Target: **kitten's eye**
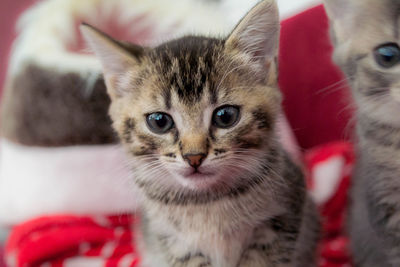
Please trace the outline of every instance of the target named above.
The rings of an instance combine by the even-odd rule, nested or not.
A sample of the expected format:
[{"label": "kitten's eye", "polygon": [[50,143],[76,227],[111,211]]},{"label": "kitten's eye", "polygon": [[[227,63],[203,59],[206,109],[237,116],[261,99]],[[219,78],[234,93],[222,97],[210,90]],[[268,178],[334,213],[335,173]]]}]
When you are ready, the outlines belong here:
[{"label": "kitten's eye", "polygon": [[223,128],[229,128],[233,126],[238,122],[239,116],[239,108],[235,106],[223,106],[219,108],[218,108],[214,111],[212,121],[213,119],[213,123],[216,127]]},{"label": "kitten's eye", "polygon": [[168,114],[156,112],[156,113],[149,114],[146,118],[147,124],[150,130],[157,134],[162,134],[166,133],[171,129],[173,128],[174,124],[173,119]]},{"label": "kitten's eye", "polygon": [[400,50],[399,46],[395,43],[389,43],[380,46],[376,48],[374,53],[375,55],[375,59],[379,65],[385,68],[390,68],[394,66],[400,62]]}]

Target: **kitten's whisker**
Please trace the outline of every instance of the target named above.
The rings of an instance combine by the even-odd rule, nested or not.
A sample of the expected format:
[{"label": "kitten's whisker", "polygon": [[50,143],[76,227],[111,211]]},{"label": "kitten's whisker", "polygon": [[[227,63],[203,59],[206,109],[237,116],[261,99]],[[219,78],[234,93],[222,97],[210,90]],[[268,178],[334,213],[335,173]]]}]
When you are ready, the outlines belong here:
[{"label": "kitten's whisker", "polygon": [[[343,88],[351,86],[349,84],[349,80],[355,76],[351,76],[349,77],[345,77],[345,78],[334,83],[328,86],[317,91],[316,94],[317,95],[324,93],[325,93],[333,88],[335,88],[331,93]],[[339,86],[336,88],[334,87]]]},{"label": "kitten's whisker", "polygon": [[138,172],[142,172],[142,173],[146,172],[148,173],[149,171],[158,170],[155,168],[159,168],[161,166],[159,165],[156,165],[152,166],[148,166],[141,168],[136,168],[135,171]]},{"label": "kitten's whisker", "polygon": [[217,91],[220,90],[220,87],[223,82],[228,76],[230,74],[236,70],[246,66],[252,66],[252,65],[251,61],[250,63],[241,64],[233,68],[230,68],[233,63],[236,61],[232,60],[227,67],[227,70],[222,77],[217,87],[216,88]]},{"label": "kitten's whisker", "polygon": [[136,159],[138,160],[133,159],[127,162],[127,164],[131,167],[137,167],[139,165],[149,164],[152,163],[161,161],[157,158],[149,158],[145,159]]},{"label": "kitten's whisker", "polygon": [[386,94],[391,92],[388,91],[392,89],[391,87],[370,87],[372,88],[368,88],[362,93],[369,96],[373,96],[376,97],[382,94]]},{"label": "kitten's whisker", "polygon": [[153,158],[157,158],[158,160],[159,156],[160,155],[154,154],[149,154],[145,155],[135,156],[135,159],[144,159]]},{"label": "kitten's whisker", "polygon": [[135,171],[137,173],[144,174],[148,174],[152,172],[156,172],[157,171],[162,170],[164,169],[162,165],[160,164],[155,164],[155,165],[140,167],[142,168],[136,168]]},{"label": "kitten's whisker", "polygon": [[223,82],[229,74],[230,74],[236,70],[242,67],[243,66],[237,66],[233,68],[228,71],[226,71],[218,85],[216,89],[216,91],[220,90],[220,87]]},{"label": "kitten's whisker", "polygon": [[159,167],[148,169],[147,169],[142,172],[138,172],[139,174],[143,174],[137,177],[137,179],[141,180],[142,179],[148,180],[149,178],[153,178],[157,173],[157,178],[159,179],[164,177],[165,173],[164,170],[165,169],[161,167],[163,166],[159,166]]},{"label": "kitten's whisker", "polygon": [[220,160],[225,159],[229,156],[227,155],[222,156],[216,157],[210,160],[211,161]]},{"label": "kitten's whisker", "polygon": [[[234,157],[229,158],[235,161],[236,159],[236,163],[240,163],[242,167],[254,173],[254,170],[258,171],[257,170],[256,166],[261,166],[259,167],[267,168],[270,173],[272,173],[280,180],[281,184],[286,184],[282,176],[275,172],[273,168],[267,164],[261,161],[256,158],[246,158],[246,159],[235,157]],[[254,168],[252,168],[248,169],[247,165],[245,165],[241,164],[242,163],[249,163],[253,165],[254,164],[255,165]]]},{"label": "kitten's whisker", "polygon": [[[276,174],[272,177],[265,177],[264,174],[259,174],[254,167],[242,164],[238,162],[233,162],[235,163],[227,164],[224,166],[232,167],[238,169],[242,171],[240,174],[244,174],[242,172],[245,171],[249,174],[246,175],[249,175],[255,178],[262,179],[269,184],[270,188],[277,188],[277,186],[282,186],[282,185],[286,186],[287,184],[280,181],[274,180],[275,176],[280,176]],[[253,183],[255,181],[249,180],[249,183]]]}]

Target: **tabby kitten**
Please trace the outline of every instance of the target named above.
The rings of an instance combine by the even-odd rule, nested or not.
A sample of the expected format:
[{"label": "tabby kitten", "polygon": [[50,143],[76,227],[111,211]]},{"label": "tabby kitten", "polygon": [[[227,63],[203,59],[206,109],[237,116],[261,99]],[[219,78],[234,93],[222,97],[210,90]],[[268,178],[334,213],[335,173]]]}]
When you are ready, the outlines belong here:
[{"label": "tabby kitten", "polygon": [[330,17],[335,47],[334,59],[346,74],[352,87],[352,92],[357,108],[358,162],[354,179],[352,193],[352,203],[349,215],[349,231],[351,238],[351,248],[354,254],[355,266],[400,266],[400,115],[400,34],[400,0],[325,0],[328,13]]},{"label": "tabby kitten", "polygon": [[172,266],[256,267],[261,266],[313,266],[314,254],[318,231],[318,222],[315,208],[307,195],[301,170],[293,164],[278,142],[275,131],[275,120],[280,110],[280,95],[277,85],[277,59],[279,31],[279,18],[276,3],[272,0],[261,2],[247,14],[226,40],[191,36],[171,41],[154,48],[141,47],[116,41],[88,25],[82,26],[82,31],[102,63],[107,86],[112,102],[110,109],[113,125],[133,162],[135,182],[140,188],[144,198],[141,214],[140,240],[143,265],[155,267]]}]

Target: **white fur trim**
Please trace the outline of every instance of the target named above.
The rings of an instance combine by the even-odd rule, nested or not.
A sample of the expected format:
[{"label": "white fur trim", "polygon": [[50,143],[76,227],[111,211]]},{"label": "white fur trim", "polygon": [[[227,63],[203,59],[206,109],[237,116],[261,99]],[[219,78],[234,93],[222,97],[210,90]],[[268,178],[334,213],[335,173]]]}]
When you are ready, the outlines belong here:
[{"label": "white fur trim", "polygon": [[[24,13],[18,23],[19,35],[14,45],[14,49],[11,59],[9,71],[10,76],[14,74],[27,62],[33,61],[40,65],[64,71],[71,71],[83,73],[91,72],[100,70],[99,64],[93,55],[78,54],[69,52],[66,48],[68,43],[75,43],[79,34],[76,30],[76,23],[80,20],[99,25],[110,19],[117,25],[128,25],[131,20],[146,13],[146,19],[138,24],[132,25],[132,37],[137,32],[150,26],[153,32],[153,36],[158,36],[152,40],[143,40],[147,44],[154,44],[169,38],[189,33],[210,34],[216,35],[226,33],[227,29],[232,27],[213,5],[205,5],[198,1],[192,0],[153,0],[149,1],[137,0],[45,0],[35,5]],[[112,16],[111,11],[118,9],[118,16]]]},{"label": "white fur trim", "polygon": [[91,214],[112,214],[134,210],[137,205],[137,196],[131,179],[129,170],[124,165],[125,155],[121,148],[112,145],[106,146],[78,146],[59,148],[49,148],[29,147],[15,144],[3,139],[0,148],[0,223],[4,225],[17,223],[36,216],[58,213]]},{"label": "white fur trim", "polygon": [[285,19],[298,13],[304,11],[308,8],[315,6],[319,4],[323,4],[321,0],[278,0],[278,5],[280,10],[281,18]]},{"label": "white fur trim", "polygon": [[[144,28],[151,26],[152,30],[157,37],[152,40],[142,40],[150,46],[173,37],[177,37],[187,33],[218,35],[226,35],[247,11],[259,1],[255,0],[223,0],[220,4],[204,3],[194,0],[153,0],[149,1],[135,0],[45,0],[35,5],[24,13],[19,20],[18,27],[19,36],[14,44],[14,50],[10,60],[9,74],[13,76],[26,62],[33,61],[41,65],[64,71],[72,71],[83,73],[99,72],[100,68],[99,62],[91,55],[71,53],[66,50],[66,44],[75,42],[77,38],[76,23],[76,18],[95,24],[108,19],[112,16],[111,11],[119,7],[119,15],[111,18],[119,25],[127,25],[131,19],[147,13],[147,19],[132,27],[132,35]],[[278,0],[281,16],[285,18],[320,2],[320,0]]]},{"label": "white fur trim", "polygon": [[[246,11],[250,10],[259,0],[222,0],[221,7],[221,11],[224,16],[227,16],[229,22],[234,24],[238,22],[242,17]],[[296,14],[305,10],[311,7],[322,3],[322,0],[277,0],[277,2],[281,19],[285,19]]]}]

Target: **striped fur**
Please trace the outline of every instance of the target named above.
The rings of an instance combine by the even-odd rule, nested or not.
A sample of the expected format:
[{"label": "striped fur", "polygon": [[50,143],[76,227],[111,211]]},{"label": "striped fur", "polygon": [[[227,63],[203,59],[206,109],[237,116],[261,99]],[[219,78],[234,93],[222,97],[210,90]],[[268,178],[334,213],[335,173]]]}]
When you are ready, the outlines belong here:
[{"label": "striped fur", "polygon": [[331,18],[331,26],[333,31],[335,47],[334,59],[346,74],[351,85],[357,111],[358,162],[354,178],[353,187],[351,196],[352,204],[349,213],[349,231],[351,238],[351,246],[356,266],[400,266],[400,251],[398,247],[400,240],[400,140],[400,119],[398,115],[400,111],[400,69],[399,65],[389,68],[383,68],[376,61],[374,57],[374,51],[378,46],[388,43],[400,43],[400,2],[396,0],[353,0],[349,1],[339,0],[325,0],[328,13]]},{"label": "striped fur", "polygon": [[[114,127],[132,160],[135,182],[139,187],[144,197],[139,243],[143,254],[143,266],[212,266],[216,267],[313,266],[319,226],[315,208],[307,195],[301,170],[290,160],[277,140],[275,122],[280,110],[280,94],[277,86],[276,59],[278,51],[279,19],[276,4],[273,0],[261,2],[247,14],[227,39],[193,36],[189,36],[164,43],[154,48],[141,47],[119,42],[90,26],[82,26],[83,33],[102,63],[108,91],[111,98],[110,113]],[[214,110],[227,105],[238,107],[240,111],[239,121],[229,129],[219,128],[211,122]],[[175,127],[163,134],[153,133],[146,124],[146,116],[154,112],[164,112],[174,119]],[[193,171],[183,156],[189,153],[206,155],[204,161],[196,170],[199,174],[193,179],[189,173]]]}]

